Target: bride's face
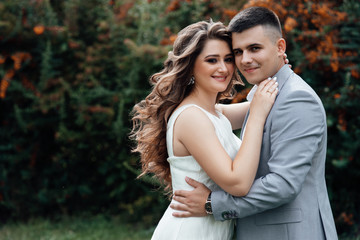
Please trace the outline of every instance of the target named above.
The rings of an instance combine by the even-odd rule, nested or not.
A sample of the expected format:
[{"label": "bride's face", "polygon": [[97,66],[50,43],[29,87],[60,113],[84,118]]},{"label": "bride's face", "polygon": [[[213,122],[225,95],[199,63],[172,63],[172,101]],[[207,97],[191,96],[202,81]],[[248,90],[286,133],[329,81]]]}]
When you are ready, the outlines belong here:
[{"label": "bride's face", "polygon": [[202,51],[197,58],[194,65],[193,74],[195,78],[195,88],[211,92],[217,94],[217,93],[225,91],[229,84],[233,76],[235,67],[234,62],[234,57],[228,45],[224,40],[211,39],[206,42],[204,47]]}]

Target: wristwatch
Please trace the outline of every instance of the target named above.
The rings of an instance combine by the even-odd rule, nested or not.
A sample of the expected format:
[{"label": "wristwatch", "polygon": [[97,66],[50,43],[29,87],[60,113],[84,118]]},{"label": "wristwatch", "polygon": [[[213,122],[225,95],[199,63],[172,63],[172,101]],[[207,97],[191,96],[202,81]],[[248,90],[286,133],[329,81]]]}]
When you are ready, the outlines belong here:
[{"label": "wristwatch", "polygon": [[205,203],[205,210],[208,215],[212,215],[213,213],[211,203],[211,193],[213,192],[210,192],[207,199]]}]

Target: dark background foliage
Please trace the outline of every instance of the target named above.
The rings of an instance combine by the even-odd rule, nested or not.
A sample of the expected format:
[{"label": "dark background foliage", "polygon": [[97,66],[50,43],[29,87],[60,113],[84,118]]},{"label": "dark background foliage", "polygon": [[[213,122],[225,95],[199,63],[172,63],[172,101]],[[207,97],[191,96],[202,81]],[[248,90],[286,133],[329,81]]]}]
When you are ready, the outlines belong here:
[{"label": "dark background foliage", "polygon": [[[269,7],[279,15],[287,42],[287,52],[294,70],[315,89],[323,101],[327,113],[328,133],[328,144],[326,176],[330,198],[339,236],[358,236],[360,223],[359,193],[357,185],[360,179],[359,100],[360,3],[355,0],[337,1],[333,0],[319,1],[315,0],[273,1],[167,0],[163,1],[149,0],[92,0],[88,1],[74,0],[57,1],[53,0],[5,0],[0,2],[0,221],[27,219],[36,216],[51,217],[78,214],[83,212],[125,216],[128,221],[151,225],[157,222],[169,202],[150,176],[140,180],[135,179],[139,172],[138,156],[130,151],[132,144],[128,139],[131,124],[129,114],[134,104],[144,98],[151,88],[148,81],[150,75],[159,70],[179,30],[191,23],[209,18],[226,23],[243,7],[257,5]],[[242,101],[248,90],[249,86],[240,89],[235,101]]]}]

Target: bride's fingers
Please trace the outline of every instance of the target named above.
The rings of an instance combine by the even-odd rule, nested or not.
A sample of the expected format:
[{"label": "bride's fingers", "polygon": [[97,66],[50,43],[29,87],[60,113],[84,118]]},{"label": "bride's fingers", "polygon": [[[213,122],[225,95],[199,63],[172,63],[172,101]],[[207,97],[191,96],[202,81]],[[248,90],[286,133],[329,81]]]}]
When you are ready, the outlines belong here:
[{"label": "bride's fingers", "polygon": [[259,91],[265,93],[270,92],[271,94],[278,85],[278,83],[276,81],[276,77],[274,77],[274,78],[270,80],[270,78],[269,78],[261,83],[259,86]]},{"label": "bride's fingers", "polygon": [[267,90],[266,89],[266,93],[271,93],[271,94],[275,92],[278,88],[278,84],[276,81],[273,85],[269,86]]},{"label": "bride's fingers", "polygon": [[283,55],[284,62],[285,64],[289,64],[289,58],[288,60],[287,55],[285,52]]}]

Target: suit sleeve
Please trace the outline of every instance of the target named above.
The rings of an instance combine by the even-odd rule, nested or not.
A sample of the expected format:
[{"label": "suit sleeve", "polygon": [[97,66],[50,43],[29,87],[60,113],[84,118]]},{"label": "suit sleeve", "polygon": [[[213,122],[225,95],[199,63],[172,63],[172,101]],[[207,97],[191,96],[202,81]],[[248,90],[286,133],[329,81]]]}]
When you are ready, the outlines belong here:
[{"label": "suit sleeve", "polygon": [[235,197],[223,191],[217,191],[212,193],[212,205],[214,216],[216,220],[225,220],[233,218],[240,218],[259,213],[282,205],[294,200],[301,190],[302,186],[311,167],[313,158],[317,151],[320,143],[324,137],[324,131],[326,131],[326,119],[322,104],[315,94],[308,90],[298,90],[283,96],[279,95],[277,100],[273,107],[270,121],[270,155],[268,161],[269,173],[255,180],[247,196],[243,197]]}]

